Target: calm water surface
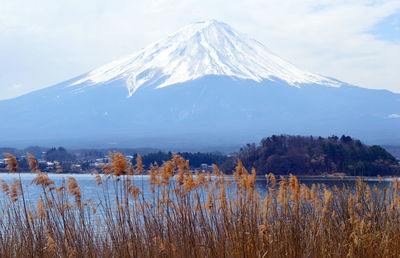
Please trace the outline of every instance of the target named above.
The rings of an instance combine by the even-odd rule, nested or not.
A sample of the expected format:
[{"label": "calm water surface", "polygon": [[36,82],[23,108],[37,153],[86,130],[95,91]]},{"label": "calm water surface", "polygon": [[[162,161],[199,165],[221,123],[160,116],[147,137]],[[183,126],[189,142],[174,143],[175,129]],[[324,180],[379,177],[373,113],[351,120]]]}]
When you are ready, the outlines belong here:
[{"label": "calm water surface", "polygon": [[[102,199],[102,188],[97,185],[93,174],[48,174],[51,179],[55,182],[56,186],[61,186],[69,177],[73,177],[78,181],[84,199],[89,198]],[[351,178],[346,178],[342,179],[338,178],[314,177],[299,177],[299,182],[305,184],[310,187],[314,184],[324,184],[329,187],[336,185],[339,187],[343,185],[354,186],[355,184],[355,179]],[[21,173],[21,179],[27,200],[36,201],[40,195],[42,189],[30,183],[37,175],[30,173]],[[149,179],[148,175],[133,176],[134,182],[141,190],[145,197],[152,195],[148,186]],[[267,181],[265,177],[258,177],[255,186],[258,192],[263,196],[267,190]],[[365,181],[370,185],[378,184],[379,187],[388,186],[392,183],[392,179],[386,177],[380,184],[378,178],[369,178]],[[1,173],[0,178],[8,183],[12,183],[14,180],[19,178],[17,174],[11,174]],[[4,199],[4,195],[0,193],[0,199]],[[109,194],[113,194],[111,190]]]}]

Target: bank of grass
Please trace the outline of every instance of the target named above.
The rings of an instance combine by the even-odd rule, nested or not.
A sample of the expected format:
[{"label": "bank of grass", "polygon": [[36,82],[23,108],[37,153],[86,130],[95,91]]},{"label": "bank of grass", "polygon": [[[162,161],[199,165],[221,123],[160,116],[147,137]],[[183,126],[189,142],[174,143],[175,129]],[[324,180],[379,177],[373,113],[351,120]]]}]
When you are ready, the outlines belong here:
[{"label": "bank of grass", "polygon": [[[400,186],[396,179],[390,188],[371,188],[360,180],[353,189],[345,187],[328,189],[323,186],[314,185],[310,188],[300,184],[295,176],[278,180],[271,174],[267,175],[269,191],[264,198],[255,190],[256,172],[248,173],[239,161],[232,180],[228,179],[215,165],[213,173],[190,173],[187,161],[175,154],[171,160],[144,172],[139,155],[135,166],[127,162],[121,153],[111,153],[110,164],[103,167],[104,175],[96,174],[96,180],[101,194],[99,200],[85,199],[76,180],[70,176],[63,185],[55,186],[48,175],[39,171],[35,158],[29,155],[30,166],[37,177],[31,182],[42,189],[41,198],[35,203],[26,202],[20,179],[8,184],[2,181],[1,185],[5,198],[0,204],[0,251],[2,257],[347,257],[400,257]],[[149,184],[151,195],[145,197],[138,186],[133,184],[132,175],[150,174]],[[18,173],[18,163],[12,155],[7,154],[10,173]]]}]

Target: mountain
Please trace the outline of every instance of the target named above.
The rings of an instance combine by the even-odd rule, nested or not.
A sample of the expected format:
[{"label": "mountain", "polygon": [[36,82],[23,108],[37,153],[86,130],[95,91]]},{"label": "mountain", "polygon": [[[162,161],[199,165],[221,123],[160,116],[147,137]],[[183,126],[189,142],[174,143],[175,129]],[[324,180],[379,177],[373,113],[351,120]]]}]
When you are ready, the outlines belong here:
[{"label": "mountain", "polygon": [[251,141],[256,141],[271,134],[291,134],[314,135],[348,134],[370,143],[400,143],[400,138],[397,133],[400,128],[400,95],[384,90],[371,90],[350,85],[334,79],[301,70],[274,54],[259,42],[235,30],[225,23],[213,20],[189,25],[166,38],[152,44],[136,53],[59,84],[12,99],[0,101],[0,113],[3,121],[0,125],[0,145],[24,146],[30,144],[98,147],[129,146],[199,148],[238,145]]},{"label": "mountain", "polygon": [[136,90],[143,86],[153,85],[160,88],[198,79],[207,75],[213,75],[228,76],[260,82],[264,79],[271,79],[275,77],[293,86],[306,83],[339,86],[339,82],[324,77],[300,70],[271,52],[260,43],[234,30],[229,25],[212,20],[208,22],[201,22],[189,25],[163,40],[157,42],[131,56],[118,60],[93,71],[71,84],[79,91],[85,89],[88,85],[96,85],[120,79],[125,80],[130,96],[134,94]]}]

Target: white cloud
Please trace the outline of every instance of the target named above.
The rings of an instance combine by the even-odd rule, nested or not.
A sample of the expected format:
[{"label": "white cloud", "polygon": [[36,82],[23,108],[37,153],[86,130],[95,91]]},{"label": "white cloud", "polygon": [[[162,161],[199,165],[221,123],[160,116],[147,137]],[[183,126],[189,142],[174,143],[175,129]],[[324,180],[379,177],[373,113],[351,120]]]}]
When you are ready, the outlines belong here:
[{"label": "white cloud", "polygon": [[389,117],[388,118],[392,119],[396,119],[400,118],[400,114],[391,114],[387,116]]},{"label": "white cloud", "polygon": [[[258,0],[238,1],[205,0],[201,1],[190,0],[108,1],[89,0],[85,1],[71,0],[54,1],[50,0],[0,0],[0,99],[18,95],[31,90],[51,85],[88,71],[115,59],[130,54],[189,23],[213,18],[227,22],[237,29],[250,35],[266,45],[273,51],[301,68],[336,78],[353,84],[371,88],[383,88],[400,92],[400,78],[397,74],[400,66],[400,44],[376,38],[368,32],[375,24],[400,11],[400,0],[378,0],[374,1],[358,0],[272,0],[266,1]],[[12,91],[6,90],[6,86],[14,83],[16,77],[23,86]]]}]

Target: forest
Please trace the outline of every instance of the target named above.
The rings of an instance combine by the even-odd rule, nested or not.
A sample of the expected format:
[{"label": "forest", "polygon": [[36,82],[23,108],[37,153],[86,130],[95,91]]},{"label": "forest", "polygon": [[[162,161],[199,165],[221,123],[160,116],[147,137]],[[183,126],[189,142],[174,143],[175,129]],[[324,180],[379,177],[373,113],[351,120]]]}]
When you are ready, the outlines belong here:
[{"label": "forest", "polygon": [[[253,144],[248,144],[237,153],[236,157],[242,161],[244,166],[248,169],[255,168],[259,174],[273,173],[278,174],[311,175],[320,175],[338,173],[344,173],[347,175],[360,176],[395,175],[399,174],[400,167],[396,158],[389,153],[383,148],[377,145],[367,146],[360,141],[344,135],[341,137],[333,136],[325,138],[321,137],[304,136],[274,135],[270,137],[262,139],[259,145]],[[231,160],[222,165],[223,171],[232,171],[236,163]]]}]

